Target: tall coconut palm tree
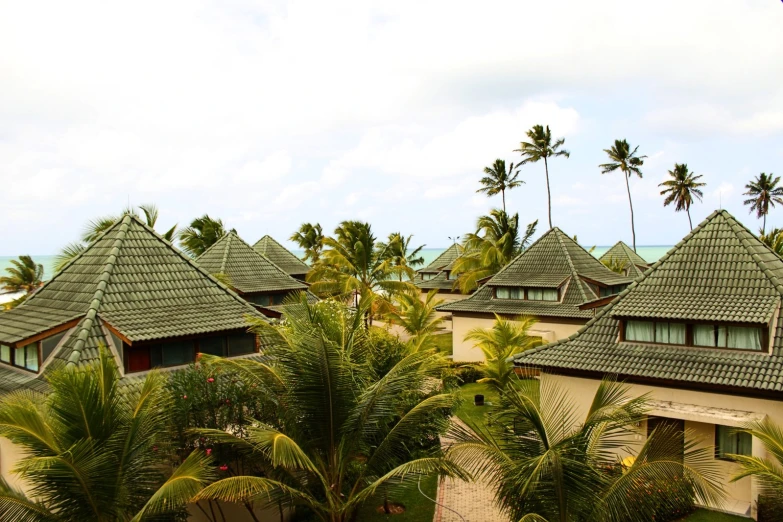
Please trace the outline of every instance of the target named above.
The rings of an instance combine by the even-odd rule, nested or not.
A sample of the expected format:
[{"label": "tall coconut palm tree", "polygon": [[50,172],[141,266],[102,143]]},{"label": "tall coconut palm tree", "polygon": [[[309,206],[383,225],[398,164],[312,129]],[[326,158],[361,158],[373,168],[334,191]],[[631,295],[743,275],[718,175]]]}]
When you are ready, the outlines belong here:
[{"label": "tall coconut palm tree", "polygon": [[[424,259],[421,255],[421,251],[425,245],[422,245],[415,248],[411,248],[412,235],[405,237],[399,232],[394,232],[389,234],[387,243],[382,242],[378,242],[376,247],[382,260],[386,261],[390,267],[407,267],[411,269],[424,264]],[[397,277],[401,280],[404,274],[400,270]]]},{"label": "tall coconut palm tree", "polygon": [[692,507],[694,498],[704,504],[713,504],[723,496],[719,483],[723,473],[716,465],[711,448],[698,446],[670,425],[662,425],[654,430],[636,454],[632,464],[621,468],[617,454],[637,445],[638,431],[632,425],[642,422],[649,408],[646,398],[631,398],[628,387],[609,380],[601,383],[584,418],[578,419],[576,405],[561,389],[547,381],[527,380],[515,380],[506,389],[491,431],[479,429],[478,434],[454,429],[458,442],[451,447],[448,455],[480,479],[485,479],[495,491],[496,500],[514,520],[534,514],[550,522],[602,521],[611,522],[645,522],[662,519],[661,512],[686,514]]},{"label": "tall coconut palm tree", "polygon": [[[159,212],[156,206],[152,204],[143,204],[134,209],[133,207],[128,207],[121,215],[115,216],[104,216],[89,221],[82,234],[80,241],[74,242],[66,245],[56,257],[54,267],[55,272],[59,272],[65,265],[80,254],[93,242],[120,219],[123,215],[131,213],[139,217],[139,210],[143,216],[147,225],[154,229],[157,222]],[[162,234],[163,238],[170,242],[172,242],[176,234],[177,224]]]},{"label": "tall coconut palm tree", "polygon": [[509,163],[508,169],[504,160],[500,159],[496,159],[492,166],[484,168],[485,177],[481,178],[480,182],[483,186],[475,192],[480,193],[484,193],[489,197],[493,196],[499,193],[502,195],[502,199],[503,211],[506,212],[505,195],[505,191],[518,187],[525,183],[523,180],[518,180],[519,170],[517,170],[521,163],[515,166],[513,162]]},{"label": "tall coconut palm tree", "polygon": [[698,182],[702,175],[693,176],[695,175],[688,170],[687,164],[675,164],[673,170],[668,171],[670,178],[659,185],[659,187],[667,187],[659,193],[665,195],[664,206],[675,203],[675,211],[685,210],[688,217],[690,229],[692,230],[692,222],[689,210],[691,205],[695,199],[701,201],[703,196],[702,187],[706,186],[706,183]]},{"label": "tall coconut palm tree", "polygon": [[321,225],[317,222],[315,225],[308,223],[303,223],[298,230],[291,235],[289,239],[299,245],[305,252],[304,261],[308,261],[312,264],[318,262],[323,245],[323,239],[324,237]]},{"label": "tall coconut palm tree", "polygon": [[493,209],[488,216],[482,216],[478,218],[476,232],[467,234],[464,240],[464,254],[454,262],[452,273],[459,276],[455,284],[463,293],[472,292],[478,285],[479,281],[493,275],[520,253],[529,243],[537,228],[538,220],[527,225],[524,234],[520,238],[519,221],[518,213],[511,216],[499,209]]},{"label": "tall coconut palm tree", "polygon": [[31,293],[41,286],[44,274],[44,269],[43,265],[35,263],[31,256],[27,255],[22,255],[18,259],[9,261],[12,266],[5,269],[8,274],[7,276],[0,277],[0,288],[5,291],[15,293],[20,292]]},{"label": "tall coconut palm tree", "polygon": [[499,392],[504,393],[507,386],[515,376],[514,365],[508,361],[513,355],[538,346],[542,344],[541,338],[528,335],[528,331],[538,321],[531,317],[520,317],[512,321],[495,314],[495,320],[492,327],[488,329],[478,327],[471,330],[465,335],[465,341],[475,341],[475,346],[483,352],[486,363],[480,367],[485,376],[477,382],[492,384]]},{"label": "tall coconut palm tree", "polygon": [[196,499],[218,499],[232,502],[257,500],[275,505],[280,501],[307,508],[320,520],[331,522],[349,522],[359,506],[377,492],[415,483],[417,478],[431,473],[464,476],[459,469],[444,458],[437,436],[446,429],[454,395],[433,391],[432,379],[438,379],[446,365],[445,359],[428,350],[408,353],[380,378],[366,361],[369,354],[369,331],[362,326],[362,317],[371,303],[364,299],[355,312],[332,299],[311,305],[304,300],[290,306],[285,324],[277,327],[258,322],[255,328],[262,338],[266,353],[275,361],[273,367],[247,359],[222,360],[207,356],[202,358],[202,364],[231,366],[247,379],[276,384],[274,397],[278,419],[272,424],[258,423],[248,428],[246,436],[238,437],[221,430],[202,430],[203,435],[244,449],[278,470],[286,477],[233,476],[217,481],[197,494]]},{"label": "tall coconut palm tree", "polygon": [[363,299],[374,296],[373,307],[368,309],[367,321],[370,325],[376,312],[385,313],[392,309],[391,300],[395,294],[414,291],[415,287],[409,282],[414,276],[413,270],[407,266],[393,266],[384,259],[385,252],[377,248],[376,239],[368,223],[356,221],[344,221],[335,230],[335,237],[325,237],[323,243],[325,248],[322,252],[319,261],[307,275],[307,281],[312,283],[311,290],[321,296],[333,296],[352,301],[355,306]]},{"label": "tall coconut palm tree", "polygon": [[616,170],[623,172],[628,195],[631,217],[631,225],[634,251],[636,251],[636,244],[634,218],[633,208],[630,190],[629,181],[631,174],[635,174],[642,179],[642,173],[640,169],[646,156],[637,156],[638,145],[632,150],[626,139],[621,140],[616,140],[610,149],[604,149],[610,159],[610,163],[602,164],[598,166],[602,169],[602,174],[610,173]]},{"label": "tall coconut palm tree", "polygon": [[774,208],[775,204],[783,204],[783,187],[779,187],[780,176],[775,177],[773,174],[762,173],[744,187],[748,190],[743,194],[751,197],[745,200],[744,204],[750,206],[750,213],[756,212],[757,218],[763,218],[762,234],[765,230],[767,213],[768,215],[770,208]]},{"label": "tall coconut palm tree", "polygon": [[535,125],[525,133],[530,141],[520,143],[520,148],[515,150],[515,152],[520,152],[524,160],[519,164],[536,163],[543,159],[545,166],[548,208],[548,217],[549,227],[552,228],[551,197],[550,183],[548,169],[548,159],[559,156],[570,157],[570,152],[561,148],[564,144],[564,138],[559,138],[553,143],[550,129],[548,125],[545,128],[541,125]]},{"label": "tall coconut palm tree", "polygon": [[193,257],[198,257],[227,233],[227,232],[221,219],[213,219],[206,214],[202,216],[194,219],[189,226],[182,230],[179,234],[179,240],[181,248],[188,254]]},{"label": "tall coconut palm tree", "polygon": [[187,502],[214,477],[210,458],[202,452],[193,452],[172,472],[167,472],[169,461],[166,436],[170,397],[164,387],[165,377],[157,372],[150,372],[137,387],[120,386],[120,376],[113,358],[107,350],[101,349],[99,360],[87,366],[73,370],[66,368],[52,373],[48,378],[50,390],[44,397],[23,391],[7,395],[0,402],[0,436],[8,439],[20,448],[22,457],[13,471],[29,485],[27,496],[4,481],[0,482],[0,519],[33,522],[53,521],[76,522],[90,520],[102,522],[141,521],[180,514]]},{"label": "tall coconut palm tree", "polygon": [[438,297],[438,289],[433,289],[427,293],[423,300],[419,298],[418,292],[410,293],[402,293],[397,296],[395,309],[390,312],[387,317],[391,324],[400,325],[411,338],[411,344],[416,350],[435,348],[433,336],[441,327],[445,319],[438,316],[435,308],[444,301]]}]

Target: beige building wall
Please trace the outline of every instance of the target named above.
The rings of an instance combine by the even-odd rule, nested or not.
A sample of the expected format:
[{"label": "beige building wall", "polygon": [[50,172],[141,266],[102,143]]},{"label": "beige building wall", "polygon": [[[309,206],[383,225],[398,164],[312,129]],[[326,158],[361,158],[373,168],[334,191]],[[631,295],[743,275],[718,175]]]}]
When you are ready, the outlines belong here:
[{"label": "beige building wall", "polygon": [[[737,427],[742,427],[746,421],[741,419],[751,416],[758,418],[766,416],[776,424],[783,425],[783,401],[739,396],[730,394],[721,394],[637,384],[629,384],[631,396],[640,396],[648,393],[651,400],[725,410],[734,410],[738,413],[736,418],[727,417],[718,419],[705,413],[697,408],[691,413],[653,409],[650,413],[656,416],[681,419],[685,421],[685,427],[698,442],[699,446],[713,448],[715,443],[715,424]],[[737,512],[752,508],[751,514],[755,517],[755,504],[758,494],[758,488],[754,479],[748,477],[734,483],[730,482],[731,477],[740,469],[736,463],[714,458],[714,462],[722,474],[727,500],[720,506],[709,506],[715,508]],[[542,386],[556,385],[565,390],[577,408],[577,418],[584,419],[600,382],[596,379],[557,375],[543,372],[541,376]],[[761,444],[754,438],[752,451],[754,456],[764,457],[765,453]],[[639,429],[639,446],[646,438],[646,426],[644,423]]]},{"label": "beige building wall", "polygon": [[[475,328],[489,329],[494,325],[494,315],[475,314],[471,315],[465,314],[454,314],[452,318],[453,338],[453,360],[463,362],[484,362],[483,352],[471,341],[465,341],[465,337],[469,331]],[[559,323],[550,318],[539,320],[529,332],[530,335],[541,337],[546,344],[570,336],[581,328],[585,323],[565,322]]]},{"label": "beige building wall", "polygon": [[[471,296],[469,295],[455,293],[439,292],[437,295],[437,299],[442,300],[444,304],[450,303],[466,299]],[[444,312],[436,311],[436,317],[451,318],[451,312]],[[420,294],[420,298],[423,303],[426,299],[428,292],[423,290]]]},{"label": "beige building wall", "polygon": [[23,481],[19,480],[18,476],[10,472],[15,466],[18,461],[22,458],[23,454],[21,449],[13,444],[11,441],[5,438],[0,438],[0,474],[12,487],[25,491],[27,488]]}]

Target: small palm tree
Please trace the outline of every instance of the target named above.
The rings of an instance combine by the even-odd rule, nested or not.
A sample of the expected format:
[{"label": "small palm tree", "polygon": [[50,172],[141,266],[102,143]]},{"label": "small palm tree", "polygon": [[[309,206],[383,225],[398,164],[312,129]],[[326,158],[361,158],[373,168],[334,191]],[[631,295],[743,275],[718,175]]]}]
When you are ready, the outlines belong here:
[{"label": "small palm tree", "polygon": [[477,382],[490,383],[502,393],[515,375],[513,364],[508,361],[513,355],[541,345],[542,341],[540,337],[529,336],[528,331],[538,321],[531,317],[520,317],[512,321],[502,318],[498,314],[494,314],[496,318],[491,329],[475,328],[469,331],[465,337],[465,341],[474,341],[476,346],[484,353],[485,364],[480,367],[485,376]]},{"label": "small palm tree", "polygon": [[464,241],[464,254],[454,262],[452,273],[459,276],[454,285],[464,293],[469,293],[476,289],[480,281],[495,274],[525,249],[535,232],[538,224],[537,220],[527,225],[524,233],[520,238],[519,221],[518,213],[511,216],[499,209],[493,209],[488,216],[482,216],[478,218],[476,232],[467,234]]},{"label": "small palm tree", "polygon": [[760,483],[762,495],[774,499],[783,507],[783,430],[767,418],[763,420],[753,423],[746,429],[742,430],[760,441],[765,448],[768,458],[764,458],[757,456],[727,455],[741,465],[741,471],[732,477],[731,481],[734,482],[749,476],[753,477]]},{"label": "small palm tree", "polygon": [[435,308],[444,301],[438,298],[438,291],[435,289],[428,292],[423,301],[416,293],[403,293],[398,295],[395,309],[390,312],[387,317],[390,323],[400,325],[411,338],[411,345],[417,350],[434,348],[433,335],[441,328],[444,318],[438,316]]},{"label": "small palm tree", "polygon": [[783,257],[783,229],[779,228],[774,228],[770,230],[770,232],[765,234],[763,230],[760,230],[758,238],[779,256]]},{"label": "small palm tree", "polygon": [[520,149],[516,149],[515,152],[520,152],[524,160],[519,164],[535,163],[543,159],[545,165],[545,169],[547,192],[549,227],[552,228],[551,195],[550,184],[548,170],[548,159],[553,157],[562,156],[569,158],[570,152],[561,148],[564,144],[564,138],[559,138],[553,143],[550,129],[548,124],[545,129],[542,125],[536,125],[526,132],[529,142],[520,142]]},{"label": "small palm tree", "polygon": [[29,294],[33,292],[42,285],[44,273],[44,269],[43,265],[35,263],[31,256],[27,255],[22,255],[16,260],[10,260],[11,266],[4,270],[10,275],[0,277],[0,286],[4,291],[13,293],[22,292]]},{"label": "small palm tree", "polygon": [[166,377],[154,370],[137,386],[123,387],[112,354],[101,348],[99,360],[88,366],[73,370],[67,367],[48,376],[50,391],[43,397],[27,392],[18,392],[5,396],[0,403],[0,434],[19,447],[24,455],[13,470],[30,488],[27,496],[4,481],[0,481],[0,519],[7,520],[76,522],[90,520],[105,522],[142,521],[181,513],[186,503],[205,485],[214,478],[210,458],[201,452],[193,452],[165,478],[169,461],[165,451],[170,396],[164,386]]},{"label": "small palm tree", "polygon": [[621,259],[616,257],[610,257],[612,258],[602,260],[601,263],[613,272],[624,275],[627,275],[627,271],[628,265],[627,261]]},{"label": "small palm tree", "polygon": [[393,266],[384,259],[377,247],[376,240],[368,223],[356,221],[344,221],[335,230],[335,237],[325,237],[323,243],[325,248],[322,252],[319,261],[307,275],[307,281],[312,283],[311,290],[322,297],[334,296],[352,302],[356,306],[364,299],[373,298],[373,307],[367,309],[367,321],[370,325],[376,312],[384,313],[392,309],[391,301],[394,295],[406,292],[414,292],[415,288],[410,282],[416,273],[408,266]]},{"label": "small palm tree", "polygon": [[506,211],[505,196],[505,191],[521,186],[525,182],[522,180],[518,180],[519,171],[514,169],[519,167],[521,163],[515,166],[513,162],[509,163],[507,170],[505,160],[500,159],[496,159],[492,166],[484,168],[484,172],[487,176],[483,177],[479,182],[484,186],[476,191],[478,193],[484,193],[489,197],[493,196],[499,193],[502,195],[502,203],[504,213]]},{"label": "small palm tree", "polygon": [[628,195],[631,215],[631,223],[633,243],[633,248],[636,252],[635,230],[633,208],[630,190],[629,181],[631,174],[635,174],[642,179],[642,173],[640,169],[646,156],[637,156],[638,146],[631,151],[631,147],[626,139],[621,140],[615,140],[614,145],[609,149],[604,149],[610,159],[610,163],[603,164],[599,165],[603,174],[619,170],[623,172]]},{"label": "small palm tree", "polygon": [[[378,250],[380,258],[389,264],[391,268],[407,267],[412,269],[425,263],[421,251],[425,245],[422,245],[412,249],[411,245],[412,235],[405,237],[399,232],[394,232],[389,234],[387,243],[381,242],[377,242],[376,249]],[[404,273],[399,270],[398,277],[401,281]]]},{"label": "small palm tree", "polygon": [[234,502],[261,501],[276,505],[277,500],[308,508],[320,520],[331,522],[351,521],[357,508],[377,492],[416,483],[418,477],[434,473],[465,476],[443,456],[437,435],[447,428],[449,410],[455,400],[452,394],[438,392],[431,380],[438,380],[447,363],[444,358],[428,350],[406,354],[380,378],[366,361],[371,350],[369,332],[362,324],[362,317],[371,303],[363,300],[355,312],[331,299],[310,306],[304,298],[300,303],[290,305],[285,324],[277,327],[258,321],[255,328],[262,338],[266,353],[275,361],[273,367],[248,359],[223,360],[203,355],[203,364],[231,367],[250,382],[271,383],[278,418],[272,424],[256,423],[241,437],[219,430],[201,430],[204,435],[236,446],[277,471],[282,478],[266,476],[233,476],[219,480],[201,491],[195,498]]},{"label": "small palm tree", "polygon": [[744,187],[748,190],[743,194],[751,197],[745,200],[744,204],[750,206],[750,212],[756,212],[757,218],[763,218],[762,234],[765,230],[767,213],[768,215],[770,208],[774,208],[775,204],[783,204],[783,187],[779,187],[780,176],[776,177],[772,174],[762,173]]},{"label": "small palm tree", "polygon": [[495,491],[496,500],[514,520],[541,520],[567,522],[584,520],[614,522],[644,522],[660,519],[659,510],[688,509],[694,497],[703,504],[715,504],[723,495],[719,484],[723,474],[716,464],[711,448],[700,447],[671,425],[660,426],[653,431],[628,466],[621,466],[617,454],[637,445],[638,431],[632,426],[643,421],[649,408],[647,397],[631,398],[627,386],[608,380],[601,383],[584,418],[578,419],[576,405],[560,388],[545,381],[528,379],[513,381],[506,389],[491,430],[481,429],[477,433],[454,429],[456,442],[447,454],[479,479],[485,479]]},{"label": "small palm tree", "polygon": [[692,222],[689,210],[691,205],[695,199],[702,201],[703,193],[700,188],[706,186],[706,183],[698,182],[702,175],[693,176],[695,175],[688,170],[687,164],[675,164],[673,170],[667,171],[671,178],[658,185],[661,187],[667,187],[659,193],[665,195],[664,206],[675,203],[675,211],[685,210],[688,217],[690,229],[692,230]]},{"label": "small palm tree", "polygon": [[[146,223],[149,227],[154,228],[157,222],[159,212],[156,206],[152,204],[138,205],[137,209],[129,207],[120,216],[104,216],[89,221],[82,234],[80,241],[74,242],[67,245],[60,252],[55,259],[54,270],[58,272],[73,259],[79,255],[93,242],[120,219],[123,215],[130,214],[138,216],[140,211],[144,216]],[[176,234],[177,225],[175,224],[172,228],[163,233],[162,237],[168,241],[172,242]]]},{"label": "small palm tree", "polygon": [[221,219],[213,219],[206,214],[202,216],[194,219],[189,226],[182,230],[179,234],[180,245],[185,252],[193,257],[198,257],[227,233],[227,232]]},{"label": "small palm tree", "polygon": [[324,237],[321,225],[317,223],[313,225],[309,223],[303,223],[300,227],[297,232],[293,233],[289,239],[299,245],[305,252],[304,260],[313,264],[318,262],[323,245],[323,239]]}]

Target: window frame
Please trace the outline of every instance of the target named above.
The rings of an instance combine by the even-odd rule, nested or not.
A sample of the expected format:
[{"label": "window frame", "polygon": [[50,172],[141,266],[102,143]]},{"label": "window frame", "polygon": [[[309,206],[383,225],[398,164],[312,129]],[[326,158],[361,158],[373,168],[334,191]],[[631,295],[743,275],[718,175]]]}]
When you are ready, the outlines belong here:
[{"label": "window frame", "polygon": [[[753,457],[752,444],[752,435],[741,431],[741,429],[730,426],[715,424],[714,427],[714,458],[717,460],[733,462],[735,461],[723,455],[727,453]],[[720,439],[719,434],[719,428],[734,430],[735,447],[734,449],[738,451],[725,451],[721,452],[721,448],[719,446]],[[745,455],[739,452],[739,437],[744,436],[750,437],[750,444],[751,450],[749,455]]]},{"label": "window frame", "polygon": [[[528,292],[530,290],[554,290],[550,287],[546,288],[542,287],[526,287],[504,286],[493,287],[493,299],[516,301],[529,301],[539,303],[560,303],[562,298],[561,288],[559,287],[555,289],[557,293],[557,297],[555,300],[535,299],[530,299]],[[497,292],[500,288],[513,289],[519,289],[521,293],[521,297],[517,298],[508,298],[498,297]]]},{"label": "window frame", "polygon": [[[652,319],[628,317],[618,318],[619,342],[647,345],[674,346],[681,346],[700,349],[728,351],[732,353],[741,352],[759,354],[769,354],[769,345],[770,337],[769,326],[730,322],[694,321],[683,321],[659,319]],[[693,341],[693,325],[736,326],[734,327],[756,328],[760,330],[761,340],[761,349],[757,350],[745,348],[731,348],[725,347],[696,345]],[[685,344],[678,344],[629,340],[626,337],[626,325],[627,321],[641,321],[654,323],[659,322],[685,324],[686,328]]]}]

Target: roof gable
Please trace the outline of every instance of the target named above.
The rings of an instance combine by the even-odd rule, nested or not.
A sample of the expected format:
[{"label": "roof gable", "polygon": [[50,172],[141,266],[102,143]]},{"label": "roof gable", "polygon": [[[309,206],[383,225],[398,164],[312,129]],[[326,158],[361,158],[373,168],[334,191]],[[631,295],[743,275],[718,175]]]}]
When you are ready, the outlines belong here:
[{"label": "roof gable", "polygon": [[622,241],[619,241],[603,254],[599,259],[601,262],[616,260],[624,263],[626,269],[631,277],[636,278],[642,275],[645,270],[651,265],[646,261]]},{"label": "roof gable", "polygon": [[419,270],[419,272],[424,272],[433,273],[445,269],[450,269],[455,261],[462,255],[463,249],[461,245],[455,243],[440,254],[431,262],[425,267]]},{"label": "roof gable", "polygon": [[267,258],[278,267],[290,275],[305,275],[311,268],[303,261],[270,236],[266,235],[258,241],[252,247],[255,251]]},{"label": "roof gable", "polygon": [[261,292],[292,290],[306,290],[307,285],[291,277],[267,258],[260,254],[240,238],[236,233],[232,231],[225,235],[200,256],[196,261],[204,269],[211,274],[225,274],[229,277],[231,285],[243,294]]}]

